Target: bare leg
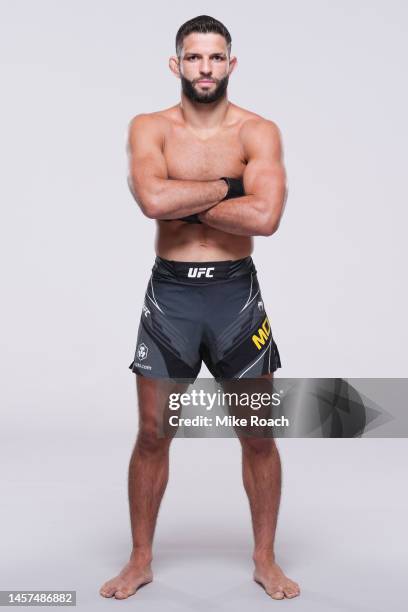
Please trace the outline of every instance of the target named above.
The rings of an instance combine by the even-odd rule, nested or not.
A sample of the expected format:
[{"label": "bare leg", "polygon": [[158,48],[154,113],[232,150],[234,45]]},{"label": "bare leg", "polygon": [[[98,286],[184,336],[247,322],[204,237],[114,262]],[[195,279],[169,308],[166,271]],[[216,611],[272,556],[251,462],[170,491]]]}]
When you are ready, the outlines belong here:
[{"label": "bare leg", "polygon": [[162,438],[157,435],[163,413],[167,405],[168,394],[173,391],[183,392],[187,385],[173,385],[166,389],[162,382],[137,376],[137,385],[139,404],[139,431],[130,461],[128,483],[131,528],[133,547],[129,561],[116,577],[104,583],[100,590],[101,596],[124,599],[134,594],[140,586],[152,581],[153,577],[151,568],[153,536],[160,505],[168,481],[169,467],[169,449],[171,441],[170,437]]},{"label": "bare leg", "polygon": [[[281,491],[281,464],[278,450],[274,438],[246,437],[238,432],[238,436],[242,447],[242,464],[244,488],[248,496],[251,513],[254,537],[254,547],[253,558],[255,565],[254,580],[263,586],[266,592],[274,599],[292,598],[300,594],[299,585],[287,577],[275,561],[274,546],[275,536]],[[223,386],[233,390],[237,388],[233,381],[229,384],[225,380]],[[273,374],[262,377],[272,380]],[[251,381],[247,385],[250,390]]]},{"label": "bare leg", "polygon": [[281,464],[278,450],[273,439],[261,439],[241,438],[243,465],[243,481],[250,505],[255,543],[253,557],[255,565],[254,579],[263,586],[266,592],[274,599],[292,598],[300,593],[298,584],[287,578],[275,561],[274,544],[281,489]]}]

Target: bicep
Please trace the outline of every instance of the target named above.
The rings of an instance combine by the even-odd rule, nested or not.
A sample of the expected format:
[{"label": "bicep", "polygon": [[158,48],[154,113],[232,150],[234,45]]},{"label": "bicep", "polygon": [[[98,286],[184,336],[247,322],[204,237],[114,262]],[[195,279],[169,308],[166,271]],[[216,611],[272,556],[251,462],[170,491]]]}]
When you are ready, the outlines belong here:
[{"label": "bicep", "polygon": [[159,126],[149,117],[141,115],[134,118],[131,122],[129,126],[127,149],[129,169],[128,182],[132,192],[137,198],[142,198],[149,193],[154,179],[164,179],[168,178],[167,167],[162,148],[162,138]]},{"label": "bicep", "polygon": [[251,131],[247,130],[245,148],[247,159],[247,165],[243,176],[245,192],[249,195],[259,196],[260,198],[268,200],[279,192],[283,195],[286,189],[286,174],[283,159],[282,146],[280,134],[276,125],[271,122],[265,122],[265,124],[256,125],[252,127]]}]

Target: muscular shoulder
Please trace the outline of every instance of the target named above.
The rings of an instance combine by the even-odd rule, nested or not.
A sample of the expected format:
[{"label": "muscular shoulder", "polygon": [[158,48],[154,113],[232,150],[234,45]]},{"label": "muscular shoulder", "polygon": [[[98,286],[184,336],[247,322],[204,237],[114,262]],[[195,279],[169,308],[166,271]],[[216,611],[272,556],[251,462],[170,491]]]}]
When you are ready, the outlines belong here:
[{"label": "muscular shoulder", "polygon": [[129,140],[146,136],[156,139],[164,139],[166,132],[170,127],[173,120],[174,111],[173,108],[163,110],[150,113],[142,113],[134,116],[129,123],[128,129],[129,133]]},{"label": "muscular shoulder", "polygon": [[257,115],[246,117],[243,121],[240,130],[240,138],[242,143],[245,148],[251,148],[255,146],[281,147],[281,133],[276,123]]}]

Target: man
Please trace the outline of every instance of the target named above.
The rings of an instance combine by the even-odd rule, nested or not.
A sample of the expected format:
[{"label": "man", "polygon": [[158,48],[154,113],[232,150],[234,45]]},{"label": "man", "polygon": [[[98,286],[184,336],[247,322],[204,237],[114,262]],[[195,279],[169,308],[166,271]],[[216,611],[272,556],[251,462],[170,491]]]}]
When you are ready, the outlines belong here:
[{"label": "man", "polygon": [[[182,25],[176,36],[176,56],[170,57],[170,69],[182,84],[181,102],[166,110],[137,116],[130,122],[128,151],[130,160],[129,187],[142,212],[148,217],[157,221],[156,259],[146,292],[134,359],[130,367],[136,374],[139,405],[139,430],[129,469],[129,496],[133,546],[130,559],[119,575],[105,583],[100,590],[102,596],[123,599],[135,593],[140,586],[151,581],[152,540],[160,504],[168,480],[168,453],[171,439],[157,436],[157,403],[162,390],[159,380],[168,379],[180,385],[180,379],[195,380],[203,359],[213,376],[223,380],[257,377],[272,378],[273,371],[282,366],[264,308],[255,268],[251,257],[253,236],[270,236],[277,230],[286,197],[286,181],[279,130],[274,123],[229,102],[227,96],[228,80],[238,61],[231,54],[231,37],[224,25],[209,16],[199,16]],[[253,556],[255,567],[254,578],[273,599],[292,598],[299,594],[299,586],[287,577],[275,562],[274,540],[280,495],[281,468],[279,454],[273,439],[242,437],[243,477],[250,504],[255,542]],[[257,344],[253,337],[261,328],[265,331]]]}]

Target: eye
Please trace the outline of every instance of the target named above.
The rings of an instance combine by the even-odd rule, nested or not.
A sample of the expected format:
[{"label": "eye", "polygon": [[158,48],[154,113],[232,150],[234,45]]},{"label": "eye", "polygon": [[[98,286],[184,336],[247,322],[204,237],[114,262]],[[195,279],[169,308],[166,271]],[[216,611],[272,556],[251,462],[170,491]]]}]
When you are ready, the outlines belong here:
[{"label": "eye", "polygon": [[196,55],[190,55],[192,56],[188,56],[187,60],[190,61],[195,61],[193,60],[197,59],[198,56]]},{"label": "eye", "polygon": [[223,56],[219,55],[215,55],[214,57],[213,55],[213,59],[217,61],[222,61],[224,59]]}]

